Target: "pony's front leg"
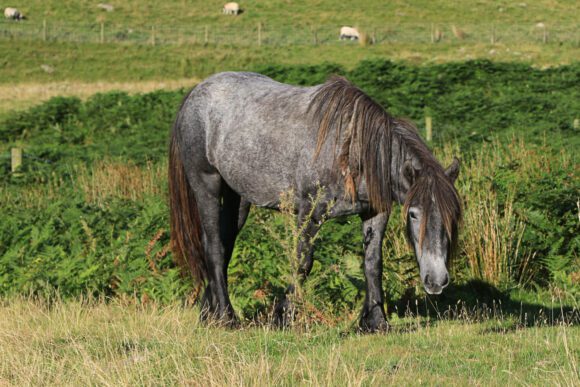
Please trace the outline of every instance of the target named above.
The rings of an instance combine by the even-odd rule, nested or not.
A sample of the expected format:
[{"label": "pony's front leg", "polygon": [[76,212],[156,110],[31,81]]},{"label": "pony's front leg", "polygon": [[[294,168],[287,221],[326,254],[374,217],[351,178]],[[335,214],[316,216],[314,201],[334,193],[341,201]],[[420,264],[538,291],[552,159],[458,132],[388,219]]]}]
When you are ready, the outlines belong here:
[{"label": "pony's front leg", "polygon": [[389,217],[389,213],[382,213],[372,216],[361,216],[363,223],[362,227],[363,233],[365,253],[364,264],[364,270],[366,281],[366,295],[360,321],[360,328],[364,331],[369,332],[384,331],[388,329],[388,324],[385,316],[384,305],[384,299],[382,287],[382,242],[385,230]]},{"label": "pony's front leg", "polygon": [[[298,228],[304,228],[297,246],[297,259],[299,263],[297,270],[299,284],[301,285],[312,270],[313,262],[313,239],[320,228],[320,223],[312,219],[302,220],[304,217],[299,214]],[[290,284],[287,289],[283,298],[278,302],[274,308],[273,321],[274,325],[282,328],[288,326],[294,317],[295,309],[288,296],[295,294],[296,289],[295,284]]]}]

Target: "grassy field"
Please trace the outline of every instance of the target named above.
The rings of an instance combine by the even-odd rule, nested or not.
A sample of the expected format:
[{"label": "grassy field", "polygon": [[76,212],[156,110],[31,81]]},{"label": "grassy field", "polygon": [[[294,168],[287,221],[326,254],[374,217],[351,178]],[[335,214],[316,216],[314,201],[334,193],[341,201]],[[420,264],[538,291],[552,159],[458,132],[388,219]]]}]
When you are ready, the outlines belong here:
[{"label": "grassy field", "polygon": [[[445,165],[457,154],[463,162],[457,186],[465,204],[465,216],[451,284],[440,297],[426,297],[419,286],[416,262],[406,243],[400,214],[393,214],[386,239],[383,283],[392,330],[384,335],[359,336],[356,328],[364,286],[361,264],[360,220],[354,218],[327,223],[322,231],[312,275],[305,284],[296,322],[290,331],[273,331],[267,323],[272,304],[288,283],[293,218],[255,210],[239,238],[228,275],[232,301],[244,325],[237,331],[199,325],[197,308],[190,306],[192,283],[180,276],[168,250],[166,191],[166,135],[184,91],[163,91],[129,96],[120,92],[96,95],[83,102],[73,98],[56,98],[23,113],[14,114],[0,125],[0,155],[7,155],[11,146],[24,147],[26,157],[19,174],[11,174],[8,156],[0,164],[0,322],[0,385],[265,384],[383,385],[388,383],[474,385],[525,384],[577,385],[580,350],[578,227],[577,133],[572,125],[576,108],[576,65],[541,71],[524,65],[477,62],[417,67],[380,61],[362,63],[348,75],[392,111],[421,119],[428,105],[438,127],[432,146]],[[308,83],[326,77],[327,67],[271,67],[267,70],[287,82]]]},{"label": "grassy field", "polygon": [[247,326],[235,331],[199,325],[197,312],[179,305],[136,304],[134,300],[122,299],[107,303],[99,300],[89,300],[40,302],[29,299],[11,299],[0,304],[0,375],[0,384],[17,385],[289,385],[303,384],[324,385],[477,385],[579,385],[578,361],[580,357],[580,330],[578,326],[561,323],[525,327],[502,313],[477,322],[468,313],[455,320],[433,320],[412,316],[392,319],[392,331],[384,335],[358,335],[348,322],[334,327],[312,326],[290,331],[278,331],[262,326]]},{"label": "grassy field", "polygon": [[[61,24],[92,32],[94,40],[75,43],[59,37],[19,38],[0,33],[0,304],[0,385],[386,385],[580,385],[579,247],[578,133],[573,124],[578,105],[576,64],[580,58],[577,1],[402,1],[340,2],[336,0],[239,1],[245,12],[236,18],[220,15],[223,1],[179,0],[156,2],[111,0],[114,12],[102,12],[90,1],[16,0],[10,3],[30,17],[21,26],[42,26],[43,21],[56,32]],[[453,155],[461,155],[463,168],[457,185],[466,204],[459,254],[453,272],[453,284],[439,297],[425,297],[417,281],[417,267],[404,238],[401,217],[394,213],[385,246],[384,282],[391,332],[361,336],[356,329],[364,285],[360,262],[360,220],[353,218],[325,225],[312,276],[306,283],[298,321],[289,331],[272,330],[267,322],[271,304],[287,285],[285,244],[294,219],[254,210],[237,244],[230,272],[231,299],[243,323],[240,331],[200,325],[198,310],[190,305],[191,283],[181,277],[168,250],[166,191],[166,135],[185,89],[218,71],[261,69],[285,82],[307,84],[326,78],[326,68],[338,68],[393,113],[415,119],[422,130],[425,114],[432,114],[436,126],[433,147],[438,157],[448,163]],[[318,29],[336,33],[341,25],[353,25],[368,33],[388,27],[402,38],[368,45],[332,40],[291,44],[268,39],[270,31],[304,29],[309,37]],[[259,24],[266,42],[261,46],[231,41],[166,42],[175,29],[254,31]],[[129,29],[168,31],[164,41],[97,43],[101,22],[110,36]],[[12,146],[24,147],[24,164],[19,173],[10,173],[9,152]],[[445,33],[441,42],[431,44],[428,32],[435,27]],[[543,23],[552,34],[544,43],[537,23]],[[562,40],[555,31],[562,26],[574,32]],[[467,38],[454,37],[452,25],[464,30]],[[58,98],[29,110],[25,109],[56,96],[82,98]],[[491,28],[497,28],[499,40],[490,43]],[[132,94],[95,94],[120,89]],[[134,95],[159,89],[179,91]],[[406,29],[420,31],[421,36],[403,34]]]},{"label": "grassy field", "polygon": [[[66,7],[56,0],[36,1],[16,1],[11,5],[21,8],[29,17],[28,23],[41,29],[43,19],[50,25],[61,23],[79,23],[97,32],[101,22],[110,28],[144,28],[148,32],[151,25],[167,28],[207,28],[211,31],[228,28],[232,37],[237,29],[244,31],[262,24],[266,40],[269,29],[292,28],[310,31],[314,28],[337,29],[342,25],[356,25],[370,34],[378,28],[389,28],[404,35],[407,30],[420,30],[423,36],[419,41],[414,34],[376,45],[362,46],[348,42],[339,43],[333,31],[331,44],[315,45],[310,42],[280,46],[276,44],[239,46],[226,40],[216,44],[177,44],[149,46],[147,38],[142,44],[100,44],[93,42],[42,41],[40,35],[33,41],[13,39],[8,35],[0,35],[0,51],[4,54],[0,62],[0,82],[11,88],[24,82],[28,90],[65,81],[130,83],[175,81],[183,83],[190,79],[199,79],[216,72],[228,70],[251,70],[265,64],[317,64],[328,61],[350,69],[363,59],[386,58],[417,64],[428,64],[482,58],[506,62],[519,61],[541,66],[552,66],[574,62],[580,58],[576,15],[578,10],[575,1],[500,2],[479,0],[450,5],[449,1],[385,2],[374,0],[349,5],[333,0],[310,2],[297,1],[241,2],[246,11],[238,17],[227,17],[220,14],[222,2],[186,1],[179,0],[156,3],[145,3],[141,1],[111,2],[116,8],[114,12],[103,12],[90,2],[82,1],[67,2]],[[30,93],[10,93],[0,103],[0,113],[15,108],[23,108],[46,98],[47,93],[39,92],[32,99]],[[539,22],[550,28],[566,27],[572,32],[563,40],[555,36],[544,45],[536,26]],[[430,44],[428,35],[433,25],[442,30],[445,38],[437,44]],[[450,28],[456,25],[466,32],[466,39],[456,39]],[[493,45],[488,37],[493,23],[500,37]],[[90,87],[79,89],[78,96],[85,96]],[[169,40],[178,41],[178,36],[169,34]],[[122,89],[131,90],[131,85]]]},{"label": "grassy field", "polygon": [[335,0],[319,0],[315,1],[295,0],[272,0],[268,1],[250,0],[239,1],[244,13],[238,17],[223,17],[221,12],[224,1],[220,0],[205,1],[201,0],[170,0],[162,2],[145,2],[141,0],[120,1],[114,0],[107,2],[116,8],[113,12],[104,12],[97,7],[95,3],[80,0],[67,2],[66,7],[59,0],[14,0],[10,5],[21,9],[31,20],[46,19],[50,21],[66,21],[84,23],[105,20],[114,23],[124,23],[131,25],[208,24],[232,24],[236,25],[253,24],[260,21],[280,25],[304,26],[333,24],[342,25],[378,25],[388,23],[394,24],[408,22],[451,23],[463,24],[487,22],[506,23],[576,23],[578,6],[574,0],[556,1],[552,0],[518,1],[473,0],[455,3],[444,0],[429,1],[423,0],[410,2],[402,0],[397,0],[386,2],[378,0],[367,0],[363,2],[347,3]]},{"label": "grassy field", "polygon": [[[539,66],[570,63],[580,57],[580,50],[555,45],[541,46],[526,44],[515,47],[485,44],[466,45],[456,42],[445,46],[425,44],[408,45],[404,44],[382,45],[363,47],[356,45],[341,46],[247,47],[241,50],[235,47],[183,46],[155,46],[84,43],[30,42],[18,44],[0,38],[0,49],[5,55],[0,61],[0,115],[12,109],[24,109],[57,94],[78,96],[84,98],[96,92],[117,89],[131,92],[193,85],[200,79],[219,71],[242,70],[252,70],[272,63],[292,65],[300,64],[309,65],[332,62],[351,70],[362,60],[377,58],[387,58],[420,65],[482,58],[505,62],[515,62],[522,61]],[[42,65],[48,65],[54,70],[51,74],[43,70]]]}]

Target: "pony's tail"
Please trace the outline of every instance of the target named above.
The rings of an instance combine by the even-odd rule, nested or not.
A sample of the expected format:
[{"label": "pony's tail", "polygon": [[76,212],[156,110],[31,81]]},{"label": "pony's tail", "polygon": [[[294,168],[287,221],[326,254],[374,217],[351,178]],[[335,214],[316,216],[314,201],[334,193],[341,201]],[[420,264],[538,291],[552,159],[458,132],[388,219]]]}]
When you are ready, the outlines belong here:
[{"label": "pony's tail", "polygon": [[177,132],[175,128],[172,134],[169,153],[169,168],[168,172],[169,188],[170,222],[170,246],[177,263],[192,275],[199,285],[205,283],[207,275],[202,238],[202,231],[198,208],[195,197],[186,175],[179,149]]}]

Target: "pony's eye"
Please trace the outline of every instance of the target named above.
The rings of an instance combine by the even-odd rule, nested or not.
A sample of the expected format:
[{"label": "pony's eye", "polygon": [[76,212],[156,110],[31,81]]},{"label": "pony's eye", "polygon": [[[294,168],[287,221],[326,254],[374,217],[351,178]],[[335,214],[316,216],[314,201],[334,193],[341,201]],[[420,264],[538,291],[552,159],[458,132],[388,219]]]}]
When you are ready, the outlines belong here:
[{"label": "pony's eye", "polygon": [[417,220],[418,218],[415,212],[410,212],[409,215],[412,220]]}]

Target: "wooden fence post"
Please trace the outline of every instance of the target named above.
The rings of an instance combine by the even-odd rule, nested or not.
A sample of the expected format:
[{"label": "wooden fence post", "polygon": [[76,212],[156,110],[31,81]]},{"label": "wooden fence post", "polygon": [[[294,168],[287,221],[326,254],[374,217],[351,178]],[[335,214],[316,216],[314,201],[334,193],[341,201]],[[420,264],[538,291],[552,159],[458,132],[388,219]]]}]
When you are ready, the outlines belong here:
[{"label": "wooden fence post", "polygon": [[496,39],[495,26],[496,25],[492,24],[491,31],[491,40],[490,38],[491,44],[495,44],[496,43]]},{"label": "wooden fence post", "polygon": [[154,46],[155,46],[156,42],[155,31],[155,26],[152,26],[151,29],[151,45]]},{"label": "wooden fence post", "polygon": [[573,127],[575,130],[579,130],[580,128],[580,118],[575,118],[573,122]]},{"label": "wooden fence post", "polygon": [[426,139],[428,142],[432,141],[432,117],[430,116],[426,116],[425,119],[426,137]]},{"label": "wooden fence post", "polygon": [[100,27],[100,43],[103,44],[104,42],[104,22],[101,22]]},{"label": "wooden fence post", "polygon": [[43,19],[43,24],[42,37],[43,41],[47,42],[47,24],[46,19]]},{"label": "wooden fence post", "polygon": [[11,151],[11,169],[12,173],[17,172],[17,170],[21,167],[22,163],[22,149],[20,148],[12,148]]},{"label": "wooden fence post", "polygon": [[209,41],[209,28],[206,24],[205,29],[204,45],[205,44],[207,45]]},{"label": "wooden fence post", "polygon": [[543,29],[543,42],[545,45],[548,41],[548,37],[547,28],[544,24]]},{"label": "wooden fence post", "polygon": [[262,28],[261,23],[258,23],[258,46],[261,46],[262,42],[262,35],[261,30]]},{"label": "wooden fence post", "polygon": [[435,24],[431,23],[431,43],[435,43],[435,36],[434,25]]},{"label": "wooden fence post", "polygon": [[318,38],[317,29],[315,29],[317,28],[313,29],[314,40],[314,44],[315,46],[318,45]]}]

